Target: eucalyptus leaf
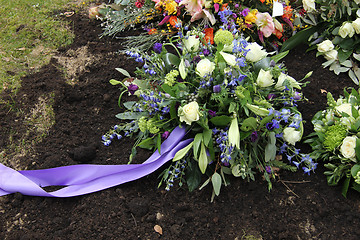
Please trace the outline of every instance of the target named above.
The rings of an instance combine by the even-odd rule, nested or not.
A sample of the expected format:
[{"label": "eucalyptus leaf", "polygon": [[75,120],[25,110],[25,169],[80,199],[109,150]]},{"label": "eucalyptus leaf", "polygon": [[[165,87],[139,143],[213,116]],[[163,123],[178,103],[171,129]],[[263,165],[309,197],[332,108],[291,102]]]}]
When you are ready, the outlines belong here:
[{"label": "eucalyptus leaf", "polygon": [[198,154],[201,142],[202,142],[203,137],[202,133],[198,133],[195,135],[193,147],[194,157],[197,161],[198,158]]},{"label": "eucalyptus leaf", "polygon": [[130,101],[123,103],[124,107],[128,109],[129,110],[131,110],[136,103],[136,101]]},{"label": "eucalyptus leaf", "polygon": [[203,130],[203,141],[206,147],[210,146],[209,145],[209,143],[212,139],[212,130],[211,130],[208,128],[207,128]]},{"label": "eucalyptus leaf", "polygon": [[131,76],[125,69],[121,68],[115,68],[115,69],[127,77],[131,78]]},{"label": "eucalyptus leaf", "polygon": [[208,164],[208,160],[206,152],[206,148],[204,144],[202,142],[201,144],[201,149],[199,159],[199,163],[198,161],[200,171],[204,174],[206,170]]},{"label": "eucalyptus leaf", "polygon": [[222,183],[222,179],[220,175],[216,171],[212,176],[211,180],[216,197],[217,196],[219,196]]},{"label": "eucalyptus leaf", "polygon": [[112,79],[109,81],[111,85],[116,85],[121,84],[121,82],[117,80],[113,79]]},{"label": "eucalyptus leaf", "polygon": [[183,159],[183,158],[191,148],[192,147],[194,142],[189,143],[186,147],[185,147],[177,152],[174,157],[173,160],[173,161],[177,161]]},{"label": "eucalyptus leaf", "polygon": [[142,116],[146,116],[149,114],[146,112],[123,112],[125,113],[120,113],[115,116],[118,118],[124,120],[133,120],[141,118]]}]

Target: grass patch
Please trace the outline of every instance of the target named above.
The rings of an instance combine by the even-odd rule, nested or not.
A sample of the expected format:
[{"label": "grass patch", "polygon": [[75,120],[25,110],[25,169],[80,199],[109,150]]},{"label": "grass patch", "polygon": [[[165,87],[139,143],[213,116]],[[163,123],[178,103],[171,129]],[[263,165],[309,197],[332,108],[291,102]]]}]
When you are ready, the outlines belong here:
[{"label": "grass patch", "polygon": [[20,0],[14,1],[0,0],[0,92],[7,88],[14,94],[21,85],[20,78],[25,75],[31,70],[35,70],[48,63],[53,52],[59,47],[71,44],[74,36],[67,24],[54,14],[65,8],[65,5],[74,1],[68,0],[53,0],[49,1],[37,0]]}]

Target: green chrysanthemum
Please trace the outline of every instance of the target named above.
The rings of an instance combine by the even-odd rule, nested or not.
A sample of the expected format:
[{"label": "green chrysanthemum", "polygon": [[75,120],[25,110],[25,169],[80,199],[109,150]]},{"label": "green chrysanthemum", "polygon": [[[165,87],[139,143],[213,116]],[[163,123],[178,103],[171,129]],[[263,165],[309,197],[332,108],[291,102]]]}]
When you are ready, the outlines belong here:
[{"label": "green chrysanthemum", "polygon": [[347,130],[346,126],[340,125],[336,124],[338,125],[333,125],[329,127],[325,133],[325,139],[323,143],[326,149],[330,151],[334,151],[338,146],[340,146],[343,140],[346,136],[347,134]]},{"label": "green chrysanthemum", "polygon": [[231,44],[234,39],[233,35],[230,31],[226,30],[223,30],[221,29],[216,32],[214,37],[214,41],[217,45],[221,44],[226,45],[231,45]]}]

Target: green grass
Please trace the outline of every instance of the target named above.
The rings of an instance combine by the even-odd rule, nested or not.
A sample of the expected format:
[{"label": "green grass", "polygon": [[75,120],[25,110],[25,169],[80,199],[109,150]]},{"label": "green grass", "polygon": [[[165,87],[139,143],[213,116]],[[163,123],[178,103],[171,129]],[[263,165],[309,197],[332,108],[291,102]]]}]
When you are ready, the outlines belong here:
[{"label": "green grass", "polygon": [[58,47],[71,44],[74,35],[70,30],[66,23],[56,16],[61,13],[60,9],[65,9],[65,5],[74,1],[68,0],[18,0],[14,1],[4,0],[0,0],[0,92],[6,89],[10,89],[14,94],[21,85],[20,78],[25,75],[31,70],[36,70],[49,61],[51,55]]}]

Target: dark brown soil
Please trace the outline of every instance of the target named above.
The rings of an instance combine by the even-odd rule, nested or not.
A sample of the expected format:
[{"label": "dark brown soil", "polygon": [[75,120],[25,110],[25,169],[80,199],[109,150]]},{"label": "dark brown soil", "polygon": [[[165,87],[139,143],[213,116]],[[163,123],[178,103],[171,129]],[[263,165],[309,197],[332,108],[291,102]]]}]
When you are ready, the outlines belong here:
[{"label": "dark brown soil", "polygon": [[[239,179],[233,179],[230,186],[222,188],[220,196],[210,203],[211,187],[189,193],[187,189],[175,187],[169,192],[157,188],[159,171],[142,179],[103,191],[79,197],[60,199],[23,196],[19,194],[0,197],[0,239],[244,239],[245,234],[270,239],[360,239],[360,194],[350,190],[347,200],[341,194],[341,187],[329,187],[323,174],[324,168],[320,166],[315,174],[309,176],[302,173],[280,172],[279,181],[275,181],[271,193],[267,189],[267,184],[258,176],[256,182],[249,182]],[[21,169],[40,169],[86,162],[97,164],[126,164],[132,143],[127,138],[114,143],[108,147],[101,145],[101,135],[118,122],[115,116],[120,110],[117,105],[118,89],[109,84],[109,80],[123,78],[114,68],[121,67],[133,72],[136,65],[133,61],[115,53],[123,47],[120,40],[98,37],[101,32],[99,22],[89,21],[87,17],[76,14],[71,18],[76,36],[75,42],[71,46],[59,50],[58,56],[66,56],[69,49],[76,50],[86,45],[92,54],[102,57],[86,67],[86,71],[79,74],[77,84],[73,86],[66,84],[64,75],[59,69],[58,58],[53,58],[50,64],[23,79],[22,87],[16,97],[17,107],[26,112],[36,103],[39,96],[54,92],[55,125],[51,128],[48,135],[41,143],[37,144],[28,156],[22,157],[20,167],[15,161],[7,165]],[[322,59],[316,58],[313,52],[305,53],[305,47],[299,47],[290,53],[285,62],[291,76],[299,80],[309,71],[314,71],[309,84],[304,90],[305,96],[309,99],[308,103],[301,104],[300,108],[306,120],[307,134],[311,131],[310,118],[319,110],[326,106],[326,95],[321,89],[332,92],[337,97],[346,86],[354,86],[349,78],[343,75],[338,76],[321,67]],[[2,105],[0,109],[0,148],[4,148],[9,142],[8,137],[11,132],[21,131],[22,120],[6,106]],[[136,162],[143,162],[151,153],[141,152],[137,157]],[[164,233],[161,235],[154,230],[155,225],[160,225]]]}]

